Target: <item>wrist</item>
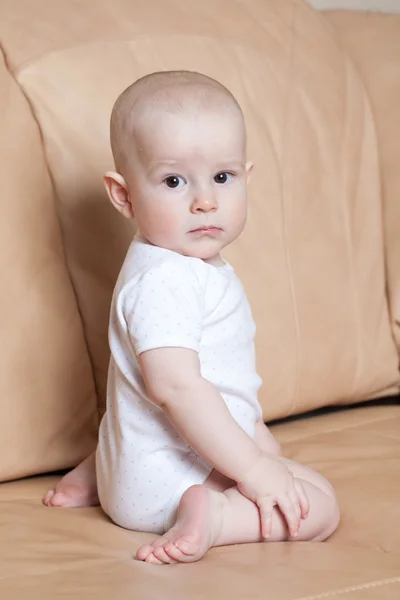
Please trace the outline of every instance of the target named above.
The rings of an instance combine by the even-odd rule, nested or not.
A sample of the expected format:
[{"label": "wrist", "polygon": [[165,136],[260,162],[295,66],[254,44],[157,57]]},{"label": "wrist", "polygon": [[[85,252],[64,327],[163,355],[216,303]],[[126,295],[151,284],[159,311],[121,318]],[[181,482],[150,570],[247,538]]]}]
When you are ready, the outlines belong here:
[{"label": "wrist", "polygon": [[256,485],[265,472],[266,465],[276,461],[281,463],[280,457],[273,454],[267,453],[260,450],[259,451],[257,459],[253,461],[249,468],[240,481],[237,481],[238,485],[241,484],[250,485]]},{"label": "wrist", "polygon": [[254,474],[257,470],[264,453],[256,446],[253,453],[252,457],[248,459],[247,463],[245,467],[241,469],[239,476],[235,479],[238,485],[246,482],[253,478]]}]

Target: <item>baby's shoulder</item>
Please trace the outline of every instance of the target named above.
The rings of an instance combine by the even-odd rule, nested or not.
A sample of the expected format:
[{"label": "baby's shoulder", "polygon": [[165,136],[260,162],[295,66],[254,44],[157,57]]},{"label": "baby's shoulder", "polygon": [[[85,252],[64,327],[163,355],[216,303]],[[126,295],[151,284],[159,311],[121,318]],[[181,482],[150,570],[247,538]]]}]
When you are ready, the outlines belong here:
[{"label": "baby's shoulder", "polygon": [[161,287],[165,289],[166,287],[178,290],[193,287],[199,292],[207,285],[208,272],[207,265],[200,259],[188,257],[166,249],[139,242],[134,242],[129,250],[120,274],[118,285],[120,292],[131,292],[148,289],[151,294]]}]

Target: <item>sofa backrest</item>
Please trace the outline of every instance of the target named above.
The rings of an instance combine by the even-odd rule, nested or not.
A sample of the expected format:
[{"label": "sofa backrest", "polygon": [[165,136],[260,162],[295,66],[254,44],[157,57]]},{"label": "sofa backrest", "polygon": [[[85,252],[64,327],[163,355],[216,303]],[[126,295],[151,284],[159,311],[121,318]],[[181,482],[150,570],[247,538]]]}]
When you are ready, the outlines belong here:
[{"label": "sofa backrest", "polygon": [[330,21],[334,26],[339,38],[353,60],[365,86],[371,102],[371,106],[377,133],[382,185],[382,197],[387,289],[393,334],[398,348],[400,349],[400,177],[400,137],[399,133],[400,115],[400,79],[399,75],[400,53],[400,15],[374,15],[372,19],[370,13],[335,11],[326,14]]},{"label": "sofa backrest", "polygon": [[60,226],[57,213],[57,203],[43,147],[40,129],[33,115],[29,102],[0,57],[0,197],[1,207],[0,230],[0,317],[1,321],[0,374],[1,419],[0,424],[0,481],[75,464],[94,446],[98,419],[92,370],[76,300],[65,257]]},{"label": "sofa backrest", "polygon": [[110,110],[118,94],[137,77],[159,69],[189,69],[206,73],[228,85],[244,109],[249,135],[249,156],[255,162],[246,231],[224,254],[236,267],[248,293],[257,326],[258,369],[264,381],[260,396],[266,420],[330,404],[355,402],[399,389],[398,359],[392,335],[386,302],[379,169],[374,125],[366,95],[353,68],[324,18],[299,0],[184,2],[124,0],[51,3],[38,0],[20,5],[5,4],[0,25],[0,39],[8,64],[2,75],[8,86],[0,114],[6,134],[1,139],[2,201],[10,215],[2,224],[5,232],[0,241],[0,260],[4,261],[2,329],[13,332],[4,336],[3,395],[8,409],[19,416],[2,424],[14,436],[18,467],[0,466],[0,477],[67,466],[94,444],[96,392],[101,412],[104,406],[108,362],[107,325],[112,288],[134,229],[108,205],[101,177],[113,165],[108,140]]}]

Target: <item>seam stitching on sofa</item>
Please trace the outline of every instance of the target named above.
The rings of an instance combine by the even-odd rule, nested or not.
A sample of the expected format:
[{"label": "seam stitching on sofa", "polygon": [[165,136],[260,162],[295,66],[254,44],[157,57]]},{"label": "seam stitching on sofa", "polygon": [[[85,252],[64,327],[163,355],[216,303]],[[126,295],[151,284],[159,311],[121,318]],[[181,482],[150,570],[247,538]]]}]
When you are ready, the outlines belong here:
[{"label": "seam stitching on sofa", "polygon": [[82,333],[91,368],[92,380],[96,397],[96,407],[97,427],[99,424],[99,405],[100,401],[99,396],[92,357],[89,348],[86,330],[78,298],[77,292],[75,288],[72,276],[68,263],[65,250],[65,244],[63,230],[57,205],[58,197],[54,180],[49,166],[44,139],[43,132],[30,98],[20,81],[16,78],[15,73],[10,67],[7,55],[0,39],[0,51],[2,55],[6,69],[10,76],[18,87],[25,99],[31,114],[36,124],[41,142],[41,146],[45,165],[50,181],[54,198],[54,208],[56,213],[61,239],[61,243],[65,269],[68,275],[71,287],[74,293],[77,311],[79,315],[82,329]]},{"label": "seam stitching on sofa", "polygon": [[364,584],[360,584],[355,586],[351,586],[337,590],[319,594],[310,596],[303,596],[298,598],[297,600],[317,600],[321,599],[328,598],[339,595],[373,588],[386,585],[390,585],[396,583],[400,583],[400,577],[395,577],[382,580],[375,581]]},{"label": "seam stitching on sofa", "polygon": [[376,432],[374,431],[370,433],[372,434],[371,435],[381,438],[382,438],[385,440],[395,441],[399,441],[400,443],[400,433],[399,436],[391,435],[386,435],[380,432]]},{"label": "seam stitching on sofa", "polygon": [[[342,426],[321,431],[317,431],[309,434],[287,440],[282,442],[283,444],[291,443],[306,439],[331,433],[353,430],[351,429],[357,429],[361,426],[359,424],[351,425],[343,425],[345,426]],[[370,425],[374,423],[380,423],[389,419],[387,417],[380,419],[376,419],[363,423],[362,426],[366,425]]]},{"label": "seam stitching on sofa", "polygon": [[[295,44],[295,28],[297,9],[296,2],[292,0],[292,17],[290,28],[292,33],[288,61],[288,74],[287,81],[289,82],[285,101],[282,158],[281,168],[282,178],[282,209],[283,231],[285,243],[285,258],[289,281],[293,312],[295,336],[295,375],[294,392],[290,408],[288,412],[287,416],[291,415],[295,409],[300,390],[300,330],[299,319],[296,300],[296,293],[292,265],[288,231],[287,212],[287,188],[291,180],[290,160],[287,156],[290,151],[291,135],[293,128],[289,126],[290,117],[293,115],[292,104],[295,74],[294,64]],[[285,179],[283,173],[283,168],[286,162],[287,175]]]}]

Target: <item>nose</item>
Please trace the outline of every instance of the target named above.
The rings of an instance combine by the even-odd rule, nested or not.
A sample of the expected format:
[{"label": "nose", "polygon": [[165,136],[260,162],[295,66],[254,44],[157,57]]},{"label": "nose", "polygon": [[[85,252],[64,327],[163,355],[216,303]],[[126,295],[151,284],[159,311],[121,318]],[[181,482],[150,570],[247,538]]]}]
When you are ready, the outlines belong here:
[{"label": "nose", "polygon": [[204,191],[196,193],[192,201],[191,207],[191,211],[193,214],[200,213],[206,213],[217,210],[218,206],[216,198],[212,190]]}]

